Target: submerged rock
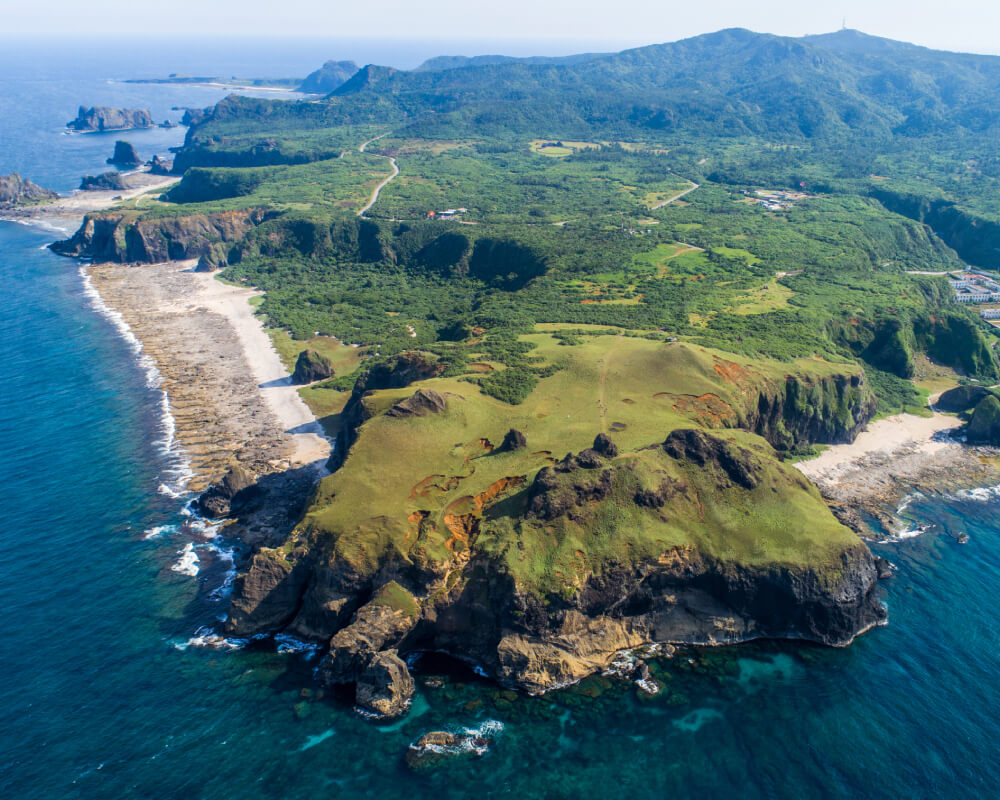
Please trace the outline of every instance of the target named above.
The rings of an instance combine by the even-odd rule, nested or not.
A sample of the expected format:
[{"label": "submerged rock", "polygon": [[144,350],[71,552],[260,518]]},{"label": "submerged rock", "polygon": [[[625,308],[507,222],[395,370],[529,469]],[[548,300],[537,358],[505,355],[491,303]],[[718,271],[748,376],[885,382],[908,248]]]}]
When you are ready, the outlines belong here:
[{"label": "submerged rock", "polygon": [[114,171],[110,171],[97,176],[92,176],[88,175],[83,177],[79,188],[84,191],[99,190],[112,190],[117,191],[130,189],[121,173]]},{"label": "submerged rock", "polygon": [[414,683],[405,663],[399,658],[395,650],[381,652],[375,655],[358,677],[356,688],[356,705],[364,711],[385,718],[394,718],[402,715],[409,708],[414,691]]},{"label": "submerged rock", "polygon": [[299,385],[307,384],[332,377],[335,373],[332,362],[325,356],[311,349],[307,349],[300,352],[297,358],[292,377],[292,383]]},{"label": "submerged rock", "polygon": [[67,127],[78,132],[93,132],[121,130],[152,127],[154,122],[149,111],[144,109],[122,109],[99,106],[88,108],[80,105],[77,117],[73,120],[67,123]]},{"label": "submerged rock", "polygon": [[108,164],[127,166],[137,166],[143,162],[132,144],[123,140],[118,140],[115,144],[113,155],[106,160]]},{"label": "submerged rock", "polygon": [[409,746],[404,759],[411,769],[420,770],[436,767],[458,758],[483,756],[488,750],[490,745],[502,731],[503,724],[495,720],[486,720],[478,728],[465,730],[459,733],[447,731],[432,731],[425,734]]}]

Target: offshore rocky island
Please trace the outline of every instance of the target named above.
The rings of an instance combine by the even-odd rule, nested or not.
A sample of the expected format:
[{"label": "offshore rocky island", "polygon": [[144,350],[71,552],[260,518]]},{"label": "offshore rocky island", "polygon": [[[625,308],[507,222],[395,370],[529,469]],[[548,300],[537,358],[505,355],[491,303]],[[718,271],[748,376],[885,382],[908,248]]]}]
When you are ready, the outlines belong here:
[{"label": "offshore rocky island", "polygon": [[[383,718],[404,713],[415,690],[407,656],[436,651],[471,664],[503,685],[535,695],[608,669],[623,650],[667,654],[674,645],[724,645],[760,638],[787,638],[841,646],[887,619],[877,582],[892,572],[863,542],[877,520],[852,501],[828,503],[793,461],[854,440],[878,417],[904,413],[929,415],[928,394],[964,381],[979,387],[954,413],[973,412],[973,440],[998,445],[995,335],[973,310],[957,306],[945,275],[966,265],[999,266],[969,231],[991,236],[989,192],[933,173],[925,153],[964,158],[940,131],[946,117],[966,138],[987,135],[951,110],[957,94],[885,77],[945,70],[968,91],[1000,82],[994,59],[971,72],[964,58],[848,33],[799,39],[726,31],[684,42],[562,60],[434,61],[410,73],[369,65],[346,77],[327,64],[324,80],[343,81],[318,103],[230,97],[194,120],[171,168],[178,181],[154,197],[91,214],[55,252],[103,263],[90,269],[102,296],[131,323],[129,304],[150,296],[174,314],[183,285],[221,269],[227,281],[264,291],[259,310],[286,368],[334,447],[319,465],[290,457],[263,411],[242,417],[269,445],[229,429],[224,447],[204,416],[178,433],[196,452],[201,512],[235,520],[226,531],[252,549],[235,582],[224,634],[235,638],[285,633],[321,645],[320,682],[354,685],[358,707]],[[191,381],[181,353],[158,348],[171,397]],[[788,79],[792,97],[749,89],[762,71]],[[948,207],[949,229],[934,233],[921,214]],[[984,476],[992,467],[966,454],[962,474]],[[659,690],[637,661],[629,672],[649,694]],[[229,419],[217,395],[209,419]],[[707,91],[691,100],[691,74]],[[935,203],[909,202],[920,191]]]}]

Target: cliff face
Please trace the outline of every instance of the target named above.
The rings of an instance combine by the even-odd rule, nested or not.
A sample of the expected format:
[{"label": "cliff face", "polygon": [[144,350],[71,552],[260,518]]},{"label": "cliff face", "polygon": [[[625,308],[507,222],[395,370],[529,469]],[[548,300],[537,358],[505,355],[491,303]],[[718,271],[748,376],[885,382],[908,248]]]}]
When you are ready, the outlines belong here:
[{"label": "cliff face", "polygon": [[872,190],[872,195],[891,211],[927,225],[966,262],[983,267],[1000,268],[1000,224],[991,220],[978,218],[949,201],[941,199],[933,200],[915,195],[881,189]]},{"label": "cliff face", "polygon": [[751,403],[739,426],[758,433],[777,449],[786,450],[817,443],[834,444],[851,442],[875,414],[877,402],[863,373],[846,372],[819,378],[809,378],[793,375],[788,376],[783,386],[762,386],[755,405]]},{"label": "cliff face", "polygon": [[89,258],[99,262],[142,263],[157,263],[169,260],[179,260],[211,256],[221,243],[235,242],[263,221],[277,213],[262,209],[252,209],[245,211],[223,212],[136,220],[127,214],[109,213],[87,215],[80,229],[69,239],[53,243],[50,248],[62,255]]},{"label": "cliff face", "polygon": [[73,120],[67,123],[67,127],[78,132],[99,132],[151,127],[155,124],[149,111],[144,109],[119,109],[107,107],[94,107],[88,108],[80,106],[77,117]]},{"label": "cliff face", "polygon": [[0,176],[0,206],[36,202],[48,199],[54,199],[58,197],[57,193],[43,188],[22,177],[17,173]]},{"label": "cliff face", "polygon": [[[594,447],[539,471],[532,482],[522,475],[501,480],[464,504],[471,513],[444,515],[452,542],[439,556],[429,556],[433,523],[428,517],[412,518],[412,543],[406,552],[376,542],[361,561],[346,557],[337,544],[322,534],[307,534],[281,550],[261,550],[235,584],[227,630],[240,637],[279,629],[328,644],[319,674],[326,683],[356,683],[382,655],[435,650],[478,665],[502,684],[536,694],[569,684],[607,667],[618,651],[650,643],[719,645],[763,637],[802,639],[840,647],[887,617],[877,595],[877,561],[861,541],[848,535],[792,557],[734,556],[733,550],[685,542],[644,553],[630,546],[599,562],[584,554],[595,536],[627,537],[626,529],[686,525],[718,501],[720,491],[732,505],[761,505],[773,492],[810,491],[796,471],[769,463],[761,453],[696,429],[671,432],[666,441],[621,457],[600,435]],[[576,572],[544,590],[517,566],[539,542],[581,535]],[[506,525],[513,525],[515,547],[500,543]]]}]

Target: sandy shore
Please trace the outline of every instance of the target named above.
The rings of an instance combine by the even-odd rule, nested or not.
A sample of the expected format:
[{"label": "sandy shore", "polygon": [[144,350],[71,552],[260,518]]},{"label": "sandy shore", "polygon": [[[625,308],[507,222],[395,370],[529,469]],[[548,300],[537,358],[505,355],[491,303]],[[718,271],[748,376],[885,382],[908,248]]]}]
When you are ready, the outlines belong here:
[{"label": "sandy shore", "polygon": [[950,438],[947,432],[960,426],[961,422],[957,417],[936,412],[930,417],[902,414],[875,421],[851,443],[831,446],[815,458],[796,464],[797,468],[816,484],[842,522],[861,532],[870,532],[862,520],[862,511],[878,521],[889,531],[896,531],[902,523],[893,512],[904,496],[917,489],[929,491],[996,483],[1000,476],[992,465],[979,458],[977,452]]},{"label": "sandy shore", "polygon": [[210,274],[193,272],[195,261],[136,266],[105,264],[86,267],[95,287],[107,305],[120,313],[161,373],[177,429],[177,438],[189,457],[194,476],[189,487],[198,492],[237,461],[260,474],[309,464],[321,471],[330,447],[312,413],[300,398],[262,326],[248,302],[257,292],[223,284]]}]

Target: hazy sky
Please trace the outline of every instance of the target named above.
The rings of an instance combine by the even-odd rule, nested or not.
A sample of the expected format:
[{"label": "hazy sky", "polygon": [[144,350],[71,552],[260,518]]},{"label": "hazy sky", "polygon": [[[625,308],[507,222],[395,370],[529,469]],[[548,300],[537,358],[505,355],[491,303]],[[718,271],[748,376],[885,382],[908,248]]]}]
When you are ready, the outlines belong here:
[{"label": "hazy sky", "polygon": [[279,0],[170,0],[156,3],[135,0],[0,0],[0,34],[115,34],[120,33],[278,35],[349,37],[416,37],[457,40],[518,38],[563,39],[623,46],[670,41],[726,27],[746,27],[758,31],[792,35],[825,32],[839,28],[845,16],[849,27],[937,48],[999,53],[1000,4],[995,0],[841,0],[815,3],[810,0],[581,0]]}]

